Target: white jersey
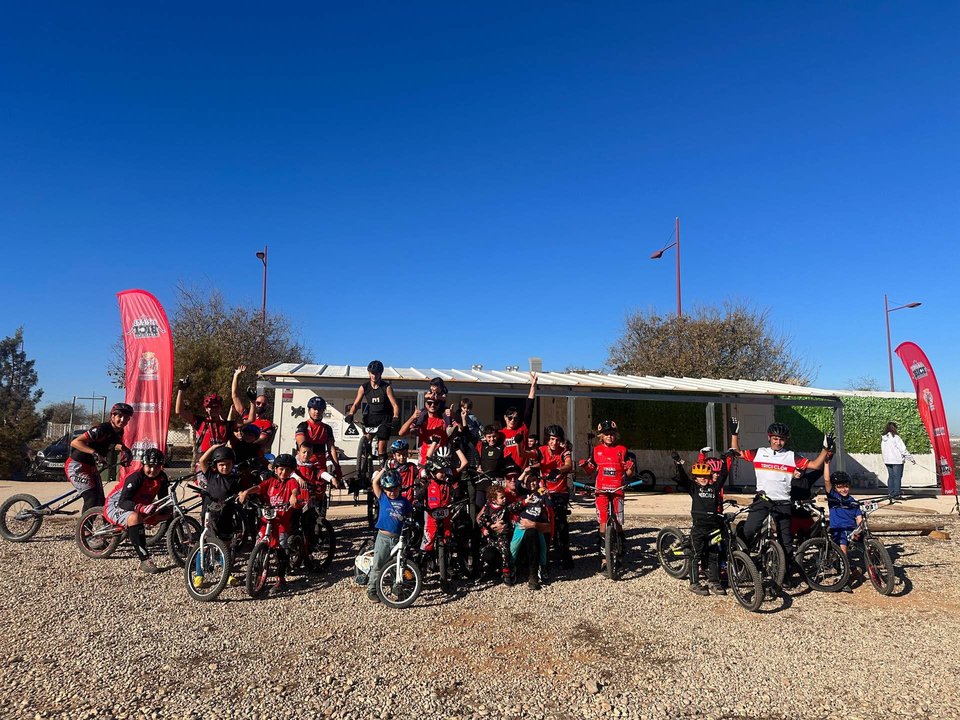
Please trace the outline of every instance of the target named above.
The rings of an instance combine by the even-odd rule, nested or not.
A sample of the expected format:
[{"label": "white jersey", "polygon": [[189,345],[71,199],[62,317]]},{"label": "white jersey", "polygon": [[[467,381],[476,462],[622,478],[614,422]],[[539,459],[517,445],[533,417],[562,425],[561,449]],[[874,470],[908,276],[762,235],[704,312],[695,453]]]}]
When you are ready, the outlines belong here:
[{"label": "white jersey", "polygon": [[779,501],[790,500],[790,494],[794,470],[805,468],[808,462],[807,458],[795,456],[794,451],[784,450],[777,452],[767,446],[754,451],[746,450],[741,453],[743,458],[753,463],[757,481],[757,491],[767,496],[770,500]]}]

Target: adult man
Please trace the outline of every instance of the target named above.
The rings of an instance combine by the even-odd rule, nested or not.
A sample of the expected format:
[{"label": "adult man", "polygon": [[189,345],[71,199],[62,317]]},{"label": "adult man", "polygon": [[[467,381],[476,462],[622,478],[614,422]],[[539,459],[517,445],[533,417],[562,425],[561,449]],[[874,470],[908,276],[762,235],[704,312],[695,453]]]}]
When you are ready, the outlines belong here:
[{"label": "adult man", "polygon": [[231,395],[234,409],[243,422],[254,425],[259,428],[260,434],[256,442],[260,449],[261,456],[270,450],[277,429],[276,425],[270,420],[266,397],[262,395],[256,395],[252,390],[248,390],[248,397],[252,395],[252,404],[247,412],[244,408],[244,402],[239,393],[239,377],[246,369],[246,365],[239,365],[234,372],[231,388]]},{"label": "adult man", "polygon": [[126,466],[132,460],[132,453],[123,441],[124,430],[133,414],[133,407],[126,403],[117,403],[112,406],[109,421],[95,426],[73,439],[69,455],[64,470],[67,478],[83,498],[83,513],[92,507],[103,506],[105,498],[102,483],[97,467],[97,459],[102,459],[110,450],[115,449],[120,453],[119,464]]}]

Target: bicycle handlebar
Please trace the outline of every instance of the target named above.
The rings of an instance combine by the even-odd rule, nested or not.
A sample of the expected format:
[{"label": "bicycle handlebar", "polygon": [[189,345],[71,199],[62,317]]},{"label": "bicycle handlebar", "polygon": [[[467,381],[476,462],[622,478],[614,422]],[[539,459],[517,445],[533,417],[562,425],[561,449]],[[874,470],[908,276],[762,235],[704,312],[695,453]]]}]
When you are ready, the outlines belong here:
[{"label": "bicycle handlebar", "polygon": [[591,490],[595,493],[600,493],[609,494],[618,492],[623,489],[637,485],[643,484],[644,480],[637,480],[612,489],[597,489],[596,486],[574,481],[574,488],[578,487],[587,490]]}]

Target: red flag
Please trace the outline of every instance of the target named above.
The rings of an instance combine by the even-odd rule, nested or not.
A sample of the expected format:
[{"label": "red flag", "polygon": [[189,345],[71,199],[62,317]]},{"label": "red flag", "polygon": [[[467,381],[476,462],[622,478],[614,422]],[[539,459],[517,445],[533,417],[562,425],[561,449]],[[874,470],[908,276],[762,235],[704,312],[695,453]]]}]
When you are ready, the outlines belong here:
[{"label": "red flag", "polygon": [[153,295],[143,290],[127,290],[118,293],[125,352],[125,401],[133,407],[134,413],[125,431],[125,443],[133,450],[135,461],[130,467],[120,472],[119,479],[138,467],[144,451],[153,447],[165,452],[173,381],[173,341],[165,311]]},{"label": "red flag", "polygon": [[910,374],[916,391],[919,412],[933,447],[938,475],[940,479],[943,493],[949,495],[957,495],[956,477],[954,468],[944,407],[935,374],[924,352],[913,342],[906,342],[899,345],[895,351]]}]

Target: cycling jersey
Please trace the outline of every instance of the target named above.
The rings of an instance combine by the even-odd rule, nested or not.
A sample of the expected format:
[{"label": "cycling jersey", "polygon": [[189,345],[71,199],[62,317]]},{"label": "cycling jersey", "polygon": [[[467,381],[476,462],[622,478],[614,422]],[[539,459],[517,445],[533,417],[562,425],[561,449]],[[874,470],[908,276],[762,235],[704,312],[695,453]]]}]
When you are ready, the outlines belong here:
[{"label": "cycling jersey", "polygon": [[756,476],[757,491],[773,501],[789,501],[794,470],[804,469],[809,461],[801,456],[796,456],[793,451],[787,450],[775,451],[771,448],[766,447],[755,450],[745,450],[741,451],[742,458],[753,463]]},{"label": "cycling jersey", "polygon": [[850,530],[855,528],[857,524],[856,520],[858,516],[862,514],[860,509],[859,504],[853,496],[849,495],[845,498],[833,487],[827,497],[828,504],[830,511],[830,526],[831,530]]},{"label": "cycling jersey", "polygon": [[393,411],[387,393],[387,389],[391,384],[383,379],[375,389],[369,381],[361,385],[365,404],[362,421],[365,426],[377,426],[389,421],[392,417]]},{"label": "cycling jersey", "polygon": [[[90,428],[81,436],[81,440],[94,450],[99,456],[105,456],[113,446],[123,443],[123,430],[115,428],[111,423],[105,422]],[[70,458],[80,463],[92,466],[96,464],[94,456],[89,453],[81,451],[71,446],[70,451]]]},{"label": "cycling jersey", "polygon": [[420,443],[419,450],[420,465],[426,464],[428,447],[432,442],[437,441],[440,447],[446,446],[448,438],[446,431],[446,424],[443,417],[437,417],[428,415],[425,420],[418,429],[418,438]]},{"label": "cycling jersey", "polygon": [[545,480],[547,493],[565,493],[569,491],[566,473],[560,474],[560,468],[564,466],[572,454],[564,446],[556,455],[551,452],[548,445],[539,447],[540,459],[540,473]]},{"label": "cycling jersey", "polygon": [[[265,434],[272,439],[276,432],[277,426],[267,418],[258,418],[253,420],[251,424],[257,426],[261,431],[261,437]],[[266,451],[266,446],[261,444],[262,453]]]},{"label": "cycling jersey", "polygon": [[149,478],[140,468],[126,477],[122,483],[118,483],[107,498],[111,497],[119,492],[118,506],[124,510],[136,510],[136,505],[152,503],[155,499],[166,498],[169,492],[169,479],[163,471],[156,478]]},{"label": "cycling jersey", "polygon": [[324,463],[327,459],[333,459],[330,454],[330,449],[333,444],[333,432],[329,425],[309,419],[298,424],[295,436],[295,440],[298,447],[305,442],[311,445],[320,462]]},{"label": "cycling jersey", "polygon": [[[272,476],[258,485],[260,494],[271,507],[278,507],[289,505],[293,492],[300,492],[299,485],[293,477],[283,480],[276,476]],[[277,511],[276,522],[279,532],[287,533],[290,528],[293,510],[289,508]]]},{"label": "cycling jersey", "polygon": [[503,428],[500,432],[503,437],[504,458],[512,459],[517,466],[521,468],[525,467],[528,461],[526,456],[522,452],[526,447],[526,440],[529,430],[526,424],[521,424],[516,429]]},{"label": "cycling jersey", "polygon": [[505,461],[503,446],[497,444],[489,445],[482,441],[477,446],[480,459],[480,467],[483,472],[494,477],[503,477]]},{"label": "cycling jersey", "polygon": [[[622,445],[615,445],[609,446],[601,444],[593,448],[593,461],[597,468],[596,488],[602,490],[609,490],[622,486],[626,470],[625,465],[628,450]],[[624,493],[621,488],[620,494]]]},{"label": "cycling jersey", "polygon": [[323,498],[325,495],[327,482],[322,476],[324,468],[316,463],[311,463],[301,464],[298,459],[298,466],[295,472],[307,485],[308,496],[310,504],[312,504],[312,498]]},{"label": "cycling jersey", "polygon": [[408,462],[393,468],[400,474],[401,480],[401,496],[406,498],[409,502],[413,503],[416,499],[416,493],[419,477],[419,469],[415,463]]},{"label": "cycling jersey", "polygon": [[692,499],[691,510],[694,524],[702,523],[719,524],[720,519],[717,515],[723,511],[723,488],[728,476],[726,465],[722,467],[719,479],[715,482],[710,482],[705,485],[701,485],[689,477],[683,467],[677,464],[677,485],[690,494]]},{"label": "cycling jersey", "polygon": [[225,443],[232,433],[234,425],[233,421],[214,419],[208,418],[202,415],[194,415],[192,426],[195,432],[199,452],[203,453],[212,445]]}]

